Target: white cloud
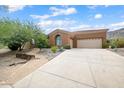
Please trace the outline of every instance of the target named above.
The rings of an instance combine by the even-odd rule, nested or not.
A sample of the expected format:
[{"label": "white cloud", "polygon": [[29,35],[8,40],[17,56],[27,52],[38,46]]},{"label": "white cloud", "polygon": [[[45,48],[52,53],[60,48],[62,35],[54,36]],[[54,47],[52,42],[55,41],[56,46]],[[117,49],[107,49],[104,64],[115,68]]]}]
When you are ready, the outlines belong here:
[{"label": "white cloud", "polygon": [[97,14],[93,17],[96,19],[100,19],[104,16],[101,14]]},{"label": "white cloud", "polygon": [[122,15],[121,18],[124,18],[124,15]]},{"label": "white cloud", "polygon": [[65,20],[44,20],[40,21],[37,25],[41,27],[42,29],[46,31],[46,33],[50,33],[52,31],[56,29],[63,29],[69,31],[78,31],[82,30],[97,29],[103,29],[107,28],[111,30],[116,30],[124,27],[124,22],[113,23],[109,24],[100,24],[92,25],[80,23],[78,21],[69,19],[67,18],[63,19]]},{"label": "white cloud", "polygon": [[72,7],[68,8],[63,8],[65,9],[61,8],[62,9],[54,7],[51,7],[48,9],[52,11],[52,14],[38,15],[29,15],[33,18],[34,18],[38,19],[36,18],[43,19],[47,19],[51,17],[62,15],[68,15],[72,14],[77,13],[76,9]]},{"label": "white cloud", "polygon": [[98,28],[105,28],[107,26],[104,24],[98,24],[100,25],[96,25],[93,27]]},{"label": "white cloud", "polygon": [[17,12],[15,11],[21,10],[26,6],[24,5],[7,5],[7,8],[10,13],[13,12]]},{"label": "white cloud", "polygon": [[105,8],[110,7],[110,5],[104,5]]},{"label": "white cloud", "polygon": [[91,9],[95,9],[99,6],[95,5],[90,5],[88,6],[87,7],[87,8]]},{"label": "white cloud", "polygon": [[70,6],[68,5],[61,5],[61,7],[68,8]]},{"label": "white cloud", "polygon": [[[109,30],[112,30],[110,31],[115,30],[122,28],[124,28],[124,22],[116,22],[118,23],[113,23],[104,25],[104,27],[105,27],[109,28]],[[100,26],[100,25],[99,24],[99,26]]]},{"label": "white cloud", "polygon": [[42,28],[43,27],[47,28],[48,27],[66,27],[70,25],[75,23],[75,21],[73,20],[44,20],[40,22],[36,25],[38,25]]},{"label": "white cloud", "polygon": [[76,25],[72,27],[70,27],[71,32],[72,31],[75,31],[87,29],[91,28],[91,26],[89,25],[83,24],[79,24],[81,25]]},{"label": "white cloud", "polygon": [[32,18],[37,19],[46,19],[50,17],[50,15],[42,15],[44,16],[36,15],[30,15]]},{"label": "white cloud", "polygon": [[40,28],[46,31],[46,33],[50,33],[52,31],[56,29],[63,29],[69,31],[76,31],[86,29],[91,28],[91,26],[86,24],[78,23],[77,21],[66,18],[67,19],[61,20],[43,20],[37,24],[39,27],[42,27]]},{"label": "white cloud", "polygon": [[53,21],[51,20],[47,20],[45,21],[39,22],[37,25],[41,27],[44,27],[49,26],[53,24]]},{"label": "white cloud", "polygon": [[52,7],[49,9],[53,11],[53,14],[51,16],[66,15],[73,14],[77,12],[75,8],[71,8],[61,9],[54,7]]},{"label": "white cloud", "polygon": [[111,5],[88,5],[87,8],[94,10],[99,7],[103,8],[107,8]]},{"label": "white cloud", "polygon": [[67,30],[68,28],[69,27],[75,23],[75,21],[73,20],[43,20],[37,24],[39,27],[42,27],[40,28],[46,31],[46,33],[48,33],[54,30],[55,29],[62,29]]},{"label": "white cloud", "polygon": [[75,20],[71,20],[71,19],[66,18],[62,20],[42,20],[38,23],[37,24],[41,29],[45,30],[46,34],[50,33],[51,32],[56,29],[61,29],[69,31],[77,31],[84,30],[88,30],[95,29],[93,30],[97,29],[101,29],[108,28],[108,26],[111,30],[110,26],[108,25],[103,24],[95,25],[83,24],[81,21],[81,23]]},{"label": "white cloud", "polygon": [[110,27],[124,27],[124,22],[120,22],[111,24],[110,23]]},{"label": "white cloud", "polygon": [[54,11],[58,11],[59,9],[55,7],[50,7],[49,10]]}]

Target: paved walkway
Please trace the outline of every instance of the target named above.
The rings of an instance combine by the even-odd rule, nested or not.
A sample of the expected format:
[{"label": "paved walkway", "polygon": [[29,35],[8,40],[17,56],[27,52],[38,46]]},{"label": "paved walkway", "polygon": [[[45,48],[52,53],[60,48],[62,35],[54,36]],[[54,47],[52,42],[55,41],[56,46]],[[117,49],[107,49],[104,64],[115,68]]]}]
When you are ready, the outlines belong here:
[{"label": "paved walkway", "polygon": [[87,88],[106,87],[124,87],[124,57],[123,57],[112,52],[108,51],[104,49],[72,49],[64,52],[52,60],[29,75],[27,76],[23,79],[19,81],[15,84],[10,87],[21,87],[25,88],[42,87],[40,88],[47,87],[66,87],[64,88],[71,87],[77,87],[75,88],[82,87]]}]

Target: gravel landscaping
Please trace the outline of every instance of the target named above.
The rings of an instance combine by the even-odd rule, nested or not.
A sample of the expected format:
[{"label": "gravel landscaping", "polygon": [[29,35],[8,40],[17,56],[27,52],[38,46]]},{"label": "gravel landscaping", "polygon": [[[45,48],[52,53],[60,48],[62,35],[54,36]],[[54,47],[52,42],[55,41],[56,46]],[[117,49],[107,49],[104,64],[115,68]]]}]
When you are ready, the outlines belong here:
[{"label": "gravel landscaping", "polygon": [[16,56],[17,51],[11,51],[8,49],[0,49],[0,75],[1,73],[0,78],[0,84],[12,84],[17,81],[24,77],[33,71],[49,61],[50,60],[52,59],[61,53],[63,53],[59,51],[55,53],[52,53],[50,49],[42,49],[40,50],[36,48],[37,49],[30,50],[26,50],[22,51],[22,53],[31,54],[31,55],[35,55],[35,59],[32,59],[27,62],[28,63],[21,64],[10,66],[8,65],[15,63],[19,63],[24,62],[27,60],[16,58],[15,54]]},{"label": "gravel landscaping", "polygon": [[124,56],[124,48],[119,48],[115,49],[107,49],[118,54],[122,56]]},{"label": "gravel landscaping", "polygon": [[48,60],[54,59],[53,58],[60,54],[64,51],[66,50],[60,51],[56,51],[58,52],[54,53],[49,49],[42,49],[39,51],[39,55],[40,54],[44,55]]}]

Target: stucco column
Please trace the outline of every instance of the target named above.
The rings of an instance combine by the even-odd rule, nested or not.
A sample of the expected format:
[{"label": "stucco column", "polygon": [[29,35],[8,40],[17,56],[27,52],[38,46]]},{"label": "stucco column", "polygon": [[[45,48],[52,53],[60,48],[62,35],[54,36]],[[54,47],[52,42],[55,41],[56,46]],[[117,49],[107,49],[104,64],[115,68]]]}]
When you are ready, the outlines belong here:
[{"label": "stucco column", "polygon": [[77,41],[76,37],[74,37],[73,42],[73,48],[77,48]]}]

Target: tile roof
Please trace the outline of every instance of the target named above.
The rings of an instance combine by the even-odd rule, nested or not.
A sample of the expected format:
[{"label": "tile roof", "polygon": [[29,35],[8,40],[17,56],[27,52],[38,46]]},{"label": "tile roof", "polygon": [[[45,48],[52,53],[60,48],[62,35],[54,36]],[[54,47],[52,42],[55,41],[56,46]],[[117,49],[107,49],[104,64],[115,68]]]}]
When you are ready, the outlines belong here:
[{"label": "tile roof", "polygon": [[69,37],[74,37],[76,35],[86,34],[97,33],[105,32],[109,30],[110,29],[98,29],[88,30],[84,30],[71,32],[60,29],[57,29],[53,31],[48,35],[52,35],[54,33],[59,32],[63,33],[68,34],[71,36]]}]

